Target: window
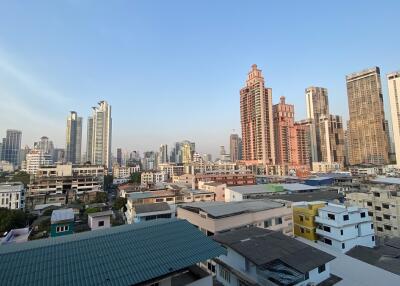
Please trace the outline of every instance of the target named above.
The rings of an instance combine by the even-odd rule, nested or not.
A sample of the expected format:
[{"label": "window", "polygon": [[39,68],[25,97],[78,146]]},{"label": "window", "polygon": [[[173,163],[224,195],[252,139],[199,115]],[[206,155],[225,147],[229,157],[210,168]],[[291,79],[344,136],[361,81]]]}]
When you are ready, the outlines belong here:
[{"label": "window", "polygon": [[344,232],[342,228],[341,231],[340,230],[342,237]]},{"label": "window", "polygon": [[304,231],[305,233],[304,228],[300,228],[301,233],[304,233]]},{"label": "window", "polygon": [[321,273],[325,271],[326,269],[325,264],[324,264],[318,267],[318,273]]},{"label": "window", "polygon": [[277,217],[279,218],[275,218],[275,225],[283,224],[282,223],[282,217]]},{"label": "window", "polygon": [[165,200],[161,198],[159,198],[154,201],[156,202],[163,202]]},{"label": "window", "polygon": [[375,210],[380,211],[381,211],[381,207],[377,206],[375,206]]},{"label": "window", "polygon": [[342,243],[342,249],[345,249],[345,243]]},{"label": "window", "polygon": [[374,192],[374,196],[376,197],[380,197],[380,193],[376,192]]},{"label": "window", "polygon": [[344,221],[348,221],[349,219],[349,215],[343,215],[343,219]]},{"label": "window", "polygon": [[272,219],[271,219],[264,221],[264,228],[266,228],[272,226]]},{"label": "window", "polygon": [[375,241],[375,237],[373,236],[371,237],[372,241]]},{"label": "window", "polygon": [[387,230],[391,230],[391,226],[389,225],[384,225],[384,229]]},{"label": "window", "polygon": [[382,217],[376,217],[377,222],[378,221],[382,221]]},{"label": "window", "polygon": [[329,226],[323,226],[323,230],[327,232],[330,232],[331,230]]},{"label": "window", "polygon": [[230,282],[230,272],[228,270],[221,266],[219,266],[219,271],[220,269],[219,273],[221,277],[221,278],[228,282]]},{"label": "window", "polygon": [[377,231],[382,232],[383,232],[383,228],[381,227],[377,227]]},{"label": "window", "polygon": [[306,272],[305,275],[304,280],[308,280],[309,278],[309,272]]},{"label": "window", "polygon": [[326,244],[331,245],[332,245],[332,241],[329,239],[325,238],[324,241]]},{"label": "window", "polygon": [[304,217],[303,216],[299,216],[300,223],[301,222],[303,222],[304,221]]},{"label": "window", "polygon": [[368,206],[372,206],[372,202],[369,202],[368,200],[367,205]]},{"label": "window", "polygon": [[382,206],[383,208],[388,209],[389,209],[389,204],[384,204],[383,202]]},{"label": "window", "polygon": [[373,212],[368,212],[368,216],[371,217],[373,217]]},{"label": "window", "polygon": [[373,224],[371,224],[371,229],[373,229]]},{"label": "window", "polygon": [[383,213],[383,218],[389,220],[390,220],[390,215],[384,214]]},{"label": "window", "polygon": [[335,215],[333,214],[329,214],[328,212],[328,218],[332,220],[335,220]]},{"label": "window", "polygon": [[98,226],[100,227],[104,226],[104,221],[98,221]]},{"label": "window", "polygon": [[365,218],[366,217],[366,213],[365,212],[361,212],[363,213],[360,213],[361,218]]}]

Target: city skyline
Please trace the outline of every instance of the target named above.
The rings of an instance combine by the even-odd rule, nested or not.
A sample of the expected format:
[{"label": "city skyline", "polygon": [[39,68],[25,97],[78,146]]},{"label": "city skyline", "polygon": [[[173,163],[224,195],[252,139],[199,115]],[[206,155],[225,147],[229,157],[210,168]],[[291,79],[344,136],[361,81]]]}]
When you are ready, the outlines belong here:
[{"label": "city skyline", "polygon": [[[257,64],[263,72],[267,86],[273,89],[272,103],[277,104],[281,95],[285,96],[288,103],[296,105],[295,120],[306,119],[304,90],[309,86],[327,87],[330,98],[330,113],[342,116],[345,123],[349,118],[348,112],[345,75],[374,66],[380,66],[382,78],[399,69],[396,48],[399,40],[382,32],[385,28],[395,23],[395,8],[399,3],[388,5],[371,2],[366,8],[348,2],[345,9],[339,4],[320,5],[316,2],[297,4],[259,4],[258,12],[244,4],[231,7],[225,13],[223,3],[213,3],[211,10],[206,4],[181,4],[179,11],[173,11],[177,6],[160,2],[156,5],[121,2],[110,12],[107,5],[98,5],[90,15],[86,14],[91,5],[70,1],[56,7],[51,5],[8,3],[0,18],[0,98],[8,103],[0,109],[0,130],[15,129],[23,131],[22,146],[29,145],[42,136],[48,136],[57,147],[64,147],[65,135],[65,116],[71,110],[76,110],[83,119],[83,139],[86,143],[86,120],[94,103],[106,99],[113,108],[113,154],[119,148],[142,151],[157,150],[161,144],[169,144],[186,139],[196,143],[198,152],[216,155],[220,145],[229,146],[229,135],[234,132],[240,134],[239,89],[243,86],[246,73],[252,64]],[[386,20],[383,24],[379,22],[365,32],[363,23],[377,13]],[[389,120],[387,81],[382,80],[386,119]],[[241,40],[261,32],[260,39],[246,42]],[[303,15],[311,7],[314,11],[305,24]],[[180,109],[176,116],[164,112],[172,108]],[[370,43],[370,33],[378,36],[376,43]],[[74,34],[70,33],[63,23],[71,24]],[[350,24],[353,32],[349,43],[348,28]],[[10,25],[16,16],[22,20],[18,23]],[[40,31],[41,41],[32,40]],[[318,36],[318,42],[310,40],[311,36]],[[150,104],[155,117],[148,114]],[[108,14],[104,25],[99,23]],[[262,16],[268,10],[269,18]],[[80,24],[84,29],[74,29]],[[207,21],[202,15],[207,12]],[[24,124],[31,122],[29,129]],[[86,150],[83,142],[82,152]],[[46,21],[38,21],[44,17]]]}]

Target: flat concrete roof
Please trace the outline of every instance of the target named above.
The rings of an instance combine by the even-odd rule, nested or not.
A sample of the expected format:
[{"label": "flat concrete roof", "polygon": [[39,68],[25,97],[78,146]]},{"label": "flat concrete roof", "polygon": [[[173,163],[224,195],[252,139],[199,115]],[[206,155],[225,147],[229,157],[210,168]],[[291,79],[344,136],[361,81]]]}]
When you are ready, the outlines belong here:
[{"label": "flat concrete roof", "polygon": [[387,184],[391,184],[400,185],[400,178],[388,177],[378,177],[378,178],[370,180],[370,181],[374,183]]},{"label": "flat concrete roof", "polygon": [[[228,187],[229,190],[243,194],[247,194],[268,193],[276,193],[268,189],[268,184],[259,184],[257,185],[250,185],[240,186]],[[284,184],[272,184],[274,185],[283,187],[284,191],[294,192],[319,190],[320,188],[319,187],[311,186],[305,184],[297,183],[288,183]]]}]

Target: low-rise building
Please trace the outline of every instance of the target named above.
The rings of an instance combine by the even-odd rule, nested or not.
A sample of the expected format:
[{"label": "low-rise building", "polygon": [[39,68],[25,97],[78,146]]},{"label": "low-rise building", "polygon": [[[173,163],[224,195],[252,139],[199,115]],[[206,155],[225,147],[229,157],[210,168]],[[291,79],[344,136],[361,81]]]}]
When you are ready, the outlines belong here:
[{"label": "low-rise building", "polygon": [[14,243],[20,243],[27,242],[31,231],[30,231],[29,227],[25,227],[27,228],[14,229],[10,230],[5,237],[3,237],[0,241],[0,243],[1,245]]},{"label": "low-rise building", "polygon": [[126,212],[126,219],[128,224],[145,222],[146,221],[161,219],[166,219],[175,217],[175,211],[171,208],[169,204],[165,202],[161,202],[161,203],[139,204],[134,205],[130,210]]},{"label": "low-rise building", "polygon": [[179,205],[177,209],[177,217],[181,219],[185,219],[197,227],[203,232],[208,235],[212,235],[238,228],[250,226],[255,226],[280,231],[287,235],[292,235],[292,221],[291,208],[285,204],[268,200],[259,200],[249,201],[224,203],[226,202],[199,202]]},{"label": "low-rise building", "polygon": [[140,167],[139,165],[131,166],[121,166],[117,164],[115,165],[114,165],[112,170],[114,179],[129,179],[133,173],[140,172]]},{"label": "low-rise building", "polygon": [[56,202],[69,203],[78,199],[85,202],[89,202],[95,199],[97,193],[103,191],[104,171],[104,167],[99,165],[84,165],[60,164],[60,165],[40,167],[32,178],[28,186],[28,191],[26,197],[26,208],[33,209],[36,204],[44,204]]},{"label": "low-rise building", "polygon": [[24,209],[25,205],[25,189],[24,185],[20,182],[11,182],[9,183],[0,183],[0,208],[15,209]]},{"label": "low-rise building", "polygon": [[190,174],[180,174],[182,175],[177,175],[173,176],[173,183],[179,184],[183,184],[188,186],[188,187],[192,186],[193,181],[194,179],[194,175]]},{"label": "low-rise building", "polygon": [[141,185],[144,186],[150,186],[154,185],[158,183],[166,182],[168,180],[168,176],[167,173],[163,172],[159,172],[150,171],[146,172],[142,172],[141,175]]},{"label": "low-rise building", "polygon": [[[14,166],[11,162],[5,161],[0,161],[0,171],[8,173],[11,173],[15,171],[15,167]],[[1,145],[0,147],[1,149]]]},{"label": "low-rise building", "polygon": [[158,164],[158,169],[162,172],[168,173],[167,174],[170,179],[176,176],[180,176],[184,174],[184,167],[185,166],[174,163],[160,163],[162,164]]},{"label": "low-rise building", "polygon": [[328,173],[338,171],[340,171],[343,166],[338,163],[334,162],[312,162],[312,170],[313,172],[322,173]]},{"label": "low-rise building", "polygon": [[63,209],[53,210],[51,217],[51,222],[50,233],[51,237],[55,237],[62,236],[74,233],[74,213],[72,208],[67,208],[69,209]]},{"label": "low-rise building", "polygon": [[254,227],[249,227],[213,236],[214,240],[222,244],[227,250],[227,254],[214,259],[217,265],[216,270],[216,279],[225,286],[236,285],[316,285],[330,279],[330,263],[334,258],[334,256],[307,245],[297,240],[284,235],[282,233]]},{"label": "low-rise building", "polygon": [[199,181],[198,184],[198,188],[199,190],[203,190],[215,193],[215,201],[220,201],[224,202],[225,200],[225,190],[227,186],[227,185],[223,183],[213,182],[207,182]]},{"label": "low-rise building", "polygon": [[198,266],[200,262],[215,258],[225,253],[225,249],[184,220],[159,220],[145,223],[119,226],[97,231],[79,233],[58,239],[46,239],[31,241],[21,244],[8,245],[0,248],[0,257],[1,265],[0,280],[2,286],[29,285],[55,285],[62,286],[83,284],[98,285],[161,285],[213,286],[212,276]]},{"label": "low-rise building", "polygon": [[207,182],[211,182],[211,181],[225,184],[228,186],[252,185],[256,183],[255,175],[247,172],[241,172],[237,171],[235,172],[215,172],[211,173],[197,174],[194,176],[192,188],[197,189],[199,181]]},{"label": "low-rise building", "polygon": [[368,192],[352,192],[346,194],[346,199],[349,203],[363,208],[367,208],[368,216],[372,217],[376,235],[380,237],[400,237],[400,192],[394,190],[382,188],[373,188]]},{"label": "low-rise building", "polygon": [[111,227],[111,218],[113,214],[113,210],[106,210],[108,211],[97,212],[88,214],[88,223],[89,227],[91,230],[95,230],[109,228]]},{"label": "low-rise building", "polygon": [[326,204],[326,202],[320,201],[314,201],[312,202],[297,202],[292,204],[293,214],[293,231],[294,235],[308,239],[314,241],[318,239],[316,231],[317,227],[315,220],[315,218],[318,214],[318,209],[324,207]]},{"label": "low-rise building", "polygon": [[372,219],[368,214],[367,210],[368,209],[341,205],[328,203],[328,205],[318,209],[318,216],[314,217],[317,224],[316,232],[318,236],[318,243],[326,244],[344,253],[345,252],[358,245],[369,247],[375,247],[375,237]]}]

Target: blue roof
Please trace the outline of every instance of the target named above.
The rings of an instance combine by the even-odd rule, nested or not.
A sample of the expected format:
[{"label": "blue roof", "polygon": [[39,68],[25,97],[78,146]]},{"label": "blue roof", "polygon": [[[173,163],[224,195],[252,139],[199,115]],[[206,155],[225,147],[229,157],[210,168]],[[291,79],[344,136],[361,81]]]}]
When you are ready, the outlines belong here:
[{"label": "blue roof", "polygon": [[390,177],[379,177],[370,181],[372,182],[382,184],[390,184],[399,185],[400,183],[400,178]]},{"label": "blue roof", "polygon": [[102,230],[87,232],[48,239],[37,240],[19,244],[0,246],[0,277],[1,285],[127,285],[131,285],[147,281],[179,270],[225,253],[224,249],[185,220],[168,220],[147,221],[137,225],[125,225]]}]

